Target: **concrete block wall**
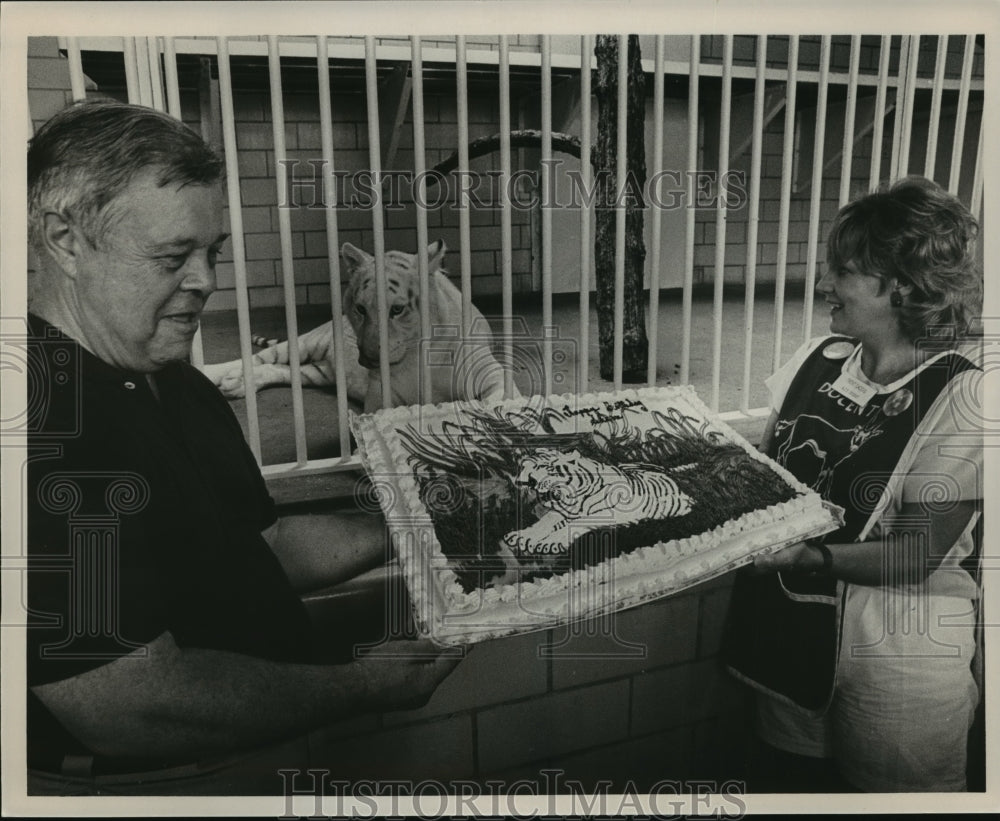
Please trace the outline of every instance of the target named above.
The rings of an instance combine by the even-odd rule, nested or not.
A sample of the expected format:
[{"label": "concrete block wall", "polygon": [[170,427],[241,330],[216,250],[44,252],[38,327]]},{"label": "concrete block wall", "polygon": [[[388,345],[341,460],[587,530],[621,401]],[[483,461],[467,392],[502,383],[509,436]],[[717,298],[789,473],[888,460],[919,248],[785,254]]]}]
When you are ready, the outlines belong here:
[{"label": "concrete block wall", "polygon": [[[278,198],[270,100],[268,92],[243,92],[235,95],[236,129],[251,308],[284,304],[278,218],[279,203],[289,207],[297,304],[330,304],[331,298],[325,202],[329,199],[343,204],[337,210],[338,245],[348,242],[372,254],[374,243],[369,181],[354,176],[370,169],[366,100],[361,93],[333,93],[331,105],[334,141],[333,166],[337,175],[345,175],[336,194],[323,191],[321,137],[317,94],[286,90],[283,97],[290,189]],[[498,155],[474,160],[470,169],[483,175],[485,183],[475,191],[483,206],[474,201],[469,209],[471,241],[471,267],[473,296],[499,294],[501,262],[500,210],[495,208],[486,173],[499,165]],[[412,120],[409,113],[400,131],[398,152],[390,170],[410,174],[411,178],[397,177],[392,190],[398,191],[393,208],[384,211],[385,249],[416,252],[416,214],[411,185],[413,158]],[[457,150],[457,106],[454,94],[426,94],[425,107],[426,165],[431,168]],[[429,242],[442,238],[450,250],[444,265],[456,283],[460,274],[459,241],[460,219],[455,185],[444,192],[429,188],[426,202],[440,204],[428,209]],[[531,276],[531,221],[529,212],[514,210],[512,234],[514,287],[523,289]],[[497,132],[497,100],[469,94],[470,140]],[[210,302],[210,310],[235,310],[235,278],[231,256],[218,264],[219,290]],[[391,135],[382,134],[381,144],[386,147]]]},{"label": "concrete block wall", "polygon": [[369,778],[502,780],[509,784],[522,778],[538,786],[540,792],[554,792],[543,770],[558,770],[562,779],[578,780],[587,788],[605,779],[620,787],[630,781],[642,792],[660,780],[739,779],[743,772],[747,734],[744,690],[724,672],[718,653],[733,576],[729,574],[668,598],[571,628],[549,630],[477,644],[422,708],[354,718],[310,735],[310,767],[328,769],[339,779]]}]

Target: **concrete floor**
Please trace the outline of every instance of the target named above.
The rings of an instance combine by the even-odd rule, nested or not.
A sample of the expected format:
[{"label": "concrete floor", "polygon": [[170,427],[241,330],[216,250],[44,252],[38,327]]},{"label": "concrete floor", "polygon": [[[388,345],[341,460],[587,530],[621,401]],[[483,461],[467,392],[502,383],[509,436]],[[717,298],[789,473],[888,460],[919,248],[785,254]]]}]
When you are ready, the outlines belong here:
[{"label": "concrete floor", "polygon": [[[725,296],[723,311],[719,410],[739,410],[743,396],[744,296],[736,293]],[[264,465],[294,461],[294,439],[291,393],[289,388],[275,387],[258,392],[262,454]],[[771,371],[775,316],[772,288],[759,289],[754,308],[749,408],[767,405],[767,397],[763,382]],[[302,391],[309,459],[339,456],[337,401],[332,391],[307,387]],[[695,294],[693,301],[690,365],[690,382],[704,402],[711,404],[713,345],[713,299],[710,291]],[[660,300],[657,367],[657,385],[679,384],[682,317],[679,293],[663,293]],[[556,389],[559,393],[576,391],[576,363],[579,353],[579,311],[576,297],[558,297],[552,313],[558,334],[554,348],[566,352],[567,360],[561,366],[566,377]],[[207,312],[203,317],[202,330],[205,361],[211,363],[238,357],[238,332],[235,312]],[[803,298],[801,290],[787,294],[783,321],[782,361],[790,356],[802,341]],[[541,393],[536,344],[520,345],[515,381],[522,393]],[[252,311],[251,322],[254,334],[285,339],[284,308],[263,308]],[[589,391],[612,390],[612,383],[599,378],[596,310],[590,308]],[[541,339],[541,299],[519,300],[514,313],[522,319],[530,341]],[[308,305],[297,310],[300,334],[329,319],[328,307]],[[814,305],[813,336],[828,332],[828,312],[821,300]],[[246,432],[246,401],[234,400],[233,407]],[[499,305],[482,304],[481,308],[486,316],[499,315]],[[734,426],[750,438],[753,424],[744,430],[738,424]]]}]

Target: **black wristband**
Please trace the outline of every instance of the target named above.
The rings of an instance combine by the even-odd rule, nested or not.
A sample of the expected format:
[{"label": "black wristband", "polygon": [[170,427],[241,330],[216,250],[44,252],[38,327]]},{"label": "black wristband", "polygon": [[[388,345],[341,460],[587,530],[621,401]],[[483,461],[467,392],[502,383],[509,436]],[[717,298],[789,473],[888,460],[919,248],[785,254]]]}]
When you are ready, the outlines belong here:
[{"label": "black wristband", "polygon": [[832,554],[828,546],[819,541],[809,542],[821,552],[823,564],[821,569],[817,573],[824,575],[828,575],[832,572],[833,566],[833,559]]}]

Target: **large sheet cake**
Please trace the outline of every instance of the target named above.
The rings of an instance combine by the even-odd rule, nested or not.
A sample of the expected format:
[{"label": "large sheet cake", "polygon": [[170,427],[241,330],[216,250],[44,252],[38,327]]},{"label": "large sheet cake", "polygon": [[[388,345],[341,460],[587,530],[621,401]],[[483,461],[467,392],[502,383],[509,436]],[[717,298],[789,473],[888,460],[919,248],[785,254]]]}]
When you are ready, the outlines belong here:
[{"label": "large sheet cake", "polygon": [[515,399],[490,404],[461,403],[393,408],[351,419],[360,454],[387,522],[420,630],[441,643],[469,643],[601,615],[669,595],[750,562],[753,556],[831,531],[840,525],[840,512],[712,415],[690,386]]}]

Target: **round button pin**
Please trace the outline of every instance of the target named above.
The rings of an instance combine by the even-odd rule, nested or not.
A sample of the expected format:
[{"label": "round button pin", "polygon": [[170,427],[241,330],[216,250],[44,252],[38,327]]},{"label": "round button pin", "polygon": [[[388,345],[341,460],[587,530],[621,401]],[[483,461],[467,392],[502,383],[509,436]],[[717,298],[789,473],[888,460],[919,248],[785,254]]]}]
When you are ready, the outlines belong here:
[{"label": "round button pin", "polygon": [[898,415],[908,409],[912,403],[913,399],[913,393],[909,390],[904,388],[897,391],[887,398],[884,403],[882,409],[885,415],[891,417]]},{"label": "round button pin", "polygon": [[847,357],[854,351],[855,345],[847,341],[841,341],[830,344],[823,351],[823,356],[830,360],[834,360],[843,359]]}]

